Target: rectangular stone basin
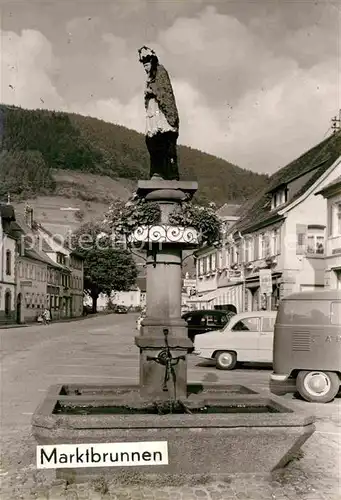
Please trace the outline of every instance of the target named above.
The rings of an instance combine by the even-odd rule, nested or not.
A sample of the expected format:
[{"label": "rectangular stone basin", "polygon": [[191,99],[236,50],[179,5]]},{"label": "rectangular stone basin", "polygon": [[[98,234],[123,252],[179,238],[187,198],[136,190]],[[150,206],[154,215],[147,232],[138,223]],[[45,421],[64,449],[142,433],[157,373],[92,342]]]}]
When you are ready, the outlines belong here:
[{"label": "rectangular stone basin", "polygon": [[[33,433],[39,445],[139,442],[168,441],[169,465],[151,465],[122,467],[74,468],[57,469],[57,476],[71,481],[84,481],[100,475],[108,475],[119,483],[131,483],[135,481],[149,483],[152,478],[163,476],[164,484],[170,478],[186,475],[193,476],[205,474],[217,478],[233,473],[268,473],[287,464],[315,430],[314,419],[298,410],[292,402],[282,403],[279,397],[261,395],[245,387],[213,384],[189,384],[186,404],[192,413],[176,413],[161,415],[156,412],[142,411],[138,386],[88,385],[72,384],[53,386],[33,416]],[[205,410],[197,410],[200,405]]]},{"label": "rectangular stone basin", "polygon": [[[82,395],[107,396],[117,396],[121,394],[133,394],[139,397],[140,391],[140,387],[137,385],[130,385],[124,384],[120,385],[106,384],[102,384],[98,385],[94,384],[85,385],[75,384],[64,384],[66,385],[56,386],[56,389],[60,388],[59,396],[78,396]],[[247,387],[240,385],[231,385],[211,384],[207,383],[203,384],[199,383],[191,383],[187,385],[187,393],[188,397],[196,394],[211,393],[220,393],[232,395],[245,394],[258,394],[257,392]]]}]

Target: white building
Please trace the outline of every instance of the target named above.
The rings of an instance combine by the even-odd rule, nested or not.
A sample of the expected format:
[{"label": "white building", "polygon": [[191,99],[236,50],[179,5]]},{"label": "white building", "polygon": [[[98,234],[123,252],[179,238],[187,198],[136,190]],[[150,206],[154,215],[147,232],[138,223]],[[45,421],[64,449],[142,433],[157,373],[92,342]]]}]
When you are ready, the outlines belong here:
[{"label": "white building", "polygon": [[[238,312],[245,310],[276,309],[279,301],[284,296],[294,292],[323,288],[325,284],[327,207],[326,199],[314,195],[341,175],[341,132],[337,132],[271,176],[268,187],[239,210],[240,218],[233,226],[223,247],[219,249],[202,249],[198,254],[198,287],[204,283],[202,300],[206,309],[221,304],[234,304]],[[266,273],[270,285],[265,295],[260,276]],[[201,256],[206,260],[206,266],[200,261]]]},{"label": "white building", "polygon": [[[146,306],[146,278],[142,276],[137,278],[135,286],[131,287],[130,291],[112,291],[110,298],[111,304],[116,305],[124,306],[130,309],[143,308]],[[101,311],[105,310],[108,306],[109,300],[108,296],[104,294],[100,294],[97,301],[97,310]],[[92,301],[90,297],[86,297],[84,300],[85,304],[91,307]]]},{"label": "white building", "polygon": [[111,297],[112,303],[118,305],[122,305],[128,308],[144,308],[146,305],[146,277],[138,277],[136,281],[136,285],[129,290],[130,291],[113,292]]},{"label": "white building", "polygon": [[13,207],[8,204],[0,204],[0,323],[16,323],[16,309],[17,305],[16,294],[16,249],[17,243],[15,234],[13,234],[11,226],[12,221],[15,221],[15,215]]},{"label": "white building", "polygon": [[327,233],[325,265],[325,288],[341,289],[341,174],[337,179],[326,186],[315,195],[321,195],[327,200]]}]

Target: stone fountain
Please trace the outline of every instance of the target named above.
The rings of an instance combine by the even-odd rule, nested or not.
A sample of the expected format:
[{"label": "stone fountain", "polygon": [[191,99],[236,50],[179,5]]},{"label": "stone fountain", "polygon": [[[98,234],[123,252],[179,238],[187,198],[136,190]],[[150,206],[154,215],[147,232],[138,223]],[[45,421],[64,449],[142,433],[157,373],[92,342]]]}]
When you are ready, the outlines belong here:
[{"label": "stone fountain", "polygon": [[[235,385],[187,383],[187,357],[193,346],[187,335],[186,323],[181,317],[181,268],[183,251],[200,246],[200,236],[194,227],[176,226],[171,223],[171,214],[180,207],[182,202],[191,200],[198,187],[196,182],[178,181],[173,156],[169,153],[169,140],[164,148],[163,155],[172,163],[168,179],[164,167],[155,176],[155,166],[151,180],[139,181],[137,195],[148,203],[157,202],[160,208],[161,218],[159,224],[139,227],[130,237],[132,242],[138,242],[145,248],[147,259],[147,312],[142,324],[141,335],[134,339],[140,354],[140,368],[139,385],[100,384],[62,384],[51,387],[46,397],[32,417],[33,434],[40,446],[48,446],[49,467],[57,469],[57,476],[71,481],[83,481],[95,476],[107,474],[119,482],[149,482],[161,477],[163,484],[182,476],[208,476],[218,478],[230,473],[268,473],[287,464],[315,430],[313,418],[304,414],[290,402],[283,403],[281,398],[258,393],[246,387]],[[72,444],[86,453],[85,447],[96,459],[75,465],[54,459],[54,446]],[[90,447],[105,445],[107,461],[100,460]],[[113,452],[129,442],[134,454]],[[40,447],[37,452],[37,464],[43,455]]]}]

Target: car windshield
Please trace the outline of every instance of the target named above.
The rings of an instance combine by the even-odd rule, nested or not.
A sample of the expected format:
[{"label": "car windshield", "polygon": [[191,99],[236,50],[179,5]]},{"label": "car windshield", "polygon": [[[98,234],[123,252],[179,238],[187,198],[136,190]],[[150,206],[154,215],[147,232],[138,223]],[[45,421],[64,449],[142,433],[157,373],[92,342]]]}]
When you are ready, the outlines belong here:
[{"label": "car windshield", "polygon": [[233,318],[235,314],[233,313],[227,313],[220,317],[216,324],[217,330],[222,331],[225,329],[230,322],[232,318]]}]

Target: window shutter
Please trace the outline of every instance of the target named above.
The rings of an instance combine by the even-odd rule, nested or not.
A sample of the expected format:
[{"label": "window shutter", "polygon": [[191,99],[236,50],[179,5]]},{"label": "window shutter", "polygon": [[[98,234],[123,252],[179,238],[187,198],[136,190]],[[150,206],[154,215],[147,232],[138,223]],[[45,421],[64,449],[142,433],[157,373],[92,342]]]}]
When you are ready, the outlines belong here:
[{"label": "window shutter", "polygon": [[259,259],[259,235],[256,235],[254,239],[254,259],[257,260]]},{"label": "window shutter", "polygon": [[277,253],[281,253],[281,233],[282,229],[280,226],[277,230]]},{"label": "window shutter", "polygon": [[305,225],[300,224],[296,224],[296,255],[302,255],[304,254],[306,250],[307,240],[307,226]]},{"label": "window shutter", "polygon": [[216,270],[217,264],[216,266],[217,262],[217,253],[213,254],[212,255],[212,270]]},{"label": "window shutter", "polygon": [[328,229],[328,236],[332,236],[334,232],[333,229],[335,219],[333,215],[333,209],[334,207],[332,203],[328,203],[328,221],[327,225]]},{"label": "window shutter", "polygon": [[265,233],[264,237],[265,239],[265,254],[266,256],[271,255],[271,242],[270,235],[269,233]]}]

